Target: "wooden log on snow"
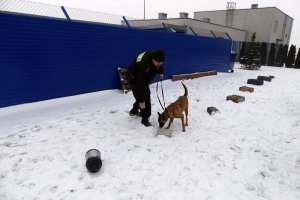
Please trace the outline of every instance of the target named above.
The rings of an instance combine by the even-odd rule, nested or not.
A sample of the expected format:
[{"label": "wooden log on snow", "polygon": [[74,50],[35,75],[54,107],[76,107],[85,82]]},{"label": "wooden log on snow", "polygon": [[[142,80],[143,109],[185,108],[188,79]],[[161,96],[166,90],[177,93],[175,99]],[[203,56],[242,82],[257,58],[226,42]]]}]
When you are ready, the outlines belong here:
[{"label": "wooden log on snow", "polygon": [[245,86],[241,86],[239,89],[239,91],[246,92],[250,92],[250,93],[254,92],[254,88]]}]

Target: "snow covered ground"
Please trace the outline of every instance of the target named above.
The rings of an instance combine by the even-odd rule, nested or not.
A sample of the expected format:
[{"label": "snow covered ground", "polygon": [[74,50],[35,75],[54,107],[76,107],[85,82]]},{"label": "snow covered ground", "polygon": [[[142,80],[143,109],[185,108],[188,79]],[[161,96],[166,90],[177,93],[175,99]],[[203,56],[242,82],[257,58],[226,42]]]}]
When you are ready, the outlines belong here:
[{"label": "snow covered ground", "polygon": [[[271,67],[263,67],[258,72],[239,69],[236,63],[234,73],[219,73],[213,76],[184,81],[189,91],[189,124],[186,133],[181,132],[181,121],[176,118],[171,126],[172,137],[156,136],[157,128],[157,111],[162,112],[156,96],[156,84],[151,85],[153,110],[150,120],[155,126],[147,128],[140,124],[140,117],[130,117],[128,113],[133,102],[132,93],[124,94],[117,90],[112,90],[4,108],[0,108],[0,200],[60,200],[76,199],[83,200],[139,200],[257,200],[300,200],[300,70]],[[85,166],[85,152],[93,147],[101,151],[103,163],[101,170],[94,174],[88,172]],[[175,101],[184,91],[180,81],[174,82],[167,80],[163,82],[166,104]],[[265,82],[263,86],[246,85],[247,79],[256,77],[259,75],[272,75],[276,77],[270,82]],[[245,96],[245,102],[237,103],[226,101],[226,96],[233,94]],[[239,92],[239,87],[245,85],[254,87],[254,93]],[[206,110],[210,106],[216,107],[221,111],[211,117]]]}]

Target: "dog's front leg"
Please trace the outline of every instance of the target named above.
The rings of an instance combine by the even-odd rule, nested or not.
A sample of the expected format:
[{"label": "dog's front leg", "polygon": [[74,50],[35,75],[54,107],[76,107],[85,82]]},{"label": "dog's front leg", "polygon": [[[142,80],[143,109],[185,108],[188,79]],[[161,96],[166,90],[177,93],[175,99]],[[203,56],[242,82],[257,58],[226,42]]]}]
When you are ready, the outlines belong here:
[{"label": "dog's front leg", "polygon": [[167,125],[166,129],[169,129],[172,122],[173,122],[174,118],[170,118],[168,126]]},{"label": "dog's front leg", "polygon": [[181,117],[182,125],[182,131],[185,132],[185,128],[184,119],[184,115],[182,113]]}]

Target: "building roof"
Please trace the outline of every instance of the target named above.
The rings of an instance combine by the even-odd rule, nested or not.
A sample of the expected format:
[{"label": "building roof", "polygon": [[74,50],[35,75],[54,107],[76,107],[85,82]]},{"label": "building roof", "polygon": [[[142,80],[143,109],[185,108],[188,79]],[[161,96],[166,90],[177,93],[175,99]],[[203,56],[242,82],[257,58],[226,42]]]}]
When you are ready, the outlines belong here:
[{"label": "building roof", "polygon": [[163,23],[165,24],[161,23],[159,24],[147,25],[143,26],[139,26],[139,28],[141,28],[145,30],[166,30],[178,33],[185,33],[187,29],[187,26],[182,26],[171,24]]},{"label": "building roof", "polygon": [[242,29],[240,29],[232,27],[222,25],[209,22],[202,20],[195,19],[189,18],[168,18],[166,19],[154,19],[138,20],[128,20],[129,22],[132,21],[160,21],[175,20],[181,20],[179,19],[186,20],[190,20],[197,21],[205,23],[210,24],[217,26],[225,27],[231,29],[242,31],[246,32],[246,30]]},{"label": "building roof", "polygon": [[[282,11],[276,7],[262,7],[260,8],[252,8],[238,9],[233,9],[236,10],[250,10],[265,9],[271,9],[269,8],[275,9],[279,11],[285,15],[286,15],[292,19],[295,20],[287,14]],[[197,11],[193,13],[209,12],[225,11],[228,11],[226,10],[213,10],[211,11]]]}]

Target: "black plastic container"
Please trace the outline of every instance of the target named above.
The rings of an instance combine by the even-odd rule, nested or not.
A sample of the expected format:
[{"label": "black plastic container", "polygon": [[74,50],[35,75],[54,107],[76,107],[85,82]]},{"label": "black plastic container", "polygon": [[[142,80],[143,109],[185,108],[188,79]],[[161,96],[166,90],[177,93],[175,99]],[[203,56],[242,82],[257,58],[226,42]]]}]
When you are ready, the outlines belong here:
[{"label": "black plastic container", "polygon": [[269,76],[257,76],[257,79],[260,80],[271,82],[272,78]]},{"label": "black plastic container", "polygon": [[247,84],[258,85],[263,85],[264,83],[264,81],[263,80],[255,79],[248,79],[247,82]]},{"label": "black plastic container", "polygon": [[89,171],[94,173],[99,171],[102,166],[101,154],[99,150],[95,149],[91,149],[88,151],[87,152],[85,156],[86,158],[86,166]]}]

